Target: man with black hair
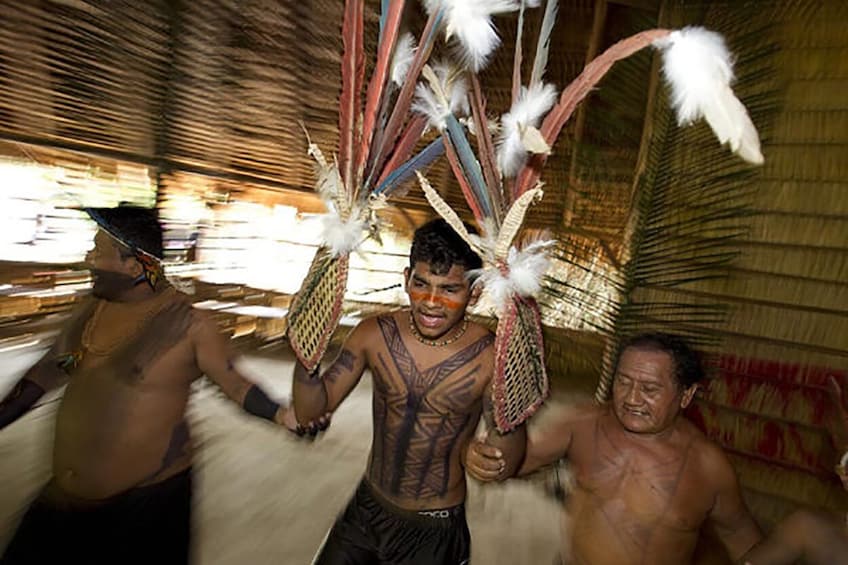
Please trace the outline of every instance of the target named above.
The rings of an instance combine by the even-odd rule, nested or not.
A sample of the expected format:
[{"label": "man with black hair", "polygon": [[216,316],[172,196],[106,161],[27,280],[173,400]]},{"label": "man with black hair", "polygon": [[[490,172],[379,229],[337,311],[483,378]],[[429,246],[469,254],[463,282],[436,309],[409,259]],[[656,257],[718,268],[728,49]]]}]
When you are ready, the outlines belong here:
[{"label": "man with black hair", "polygon": [[692,400],[703,374],[698,356],[682,339],[665,334],[641,334],[623,343],[616,366],[611,404],[600,406],[581,406],[559,413],[552,424],[529,434],[524,461],[517,465],[508,453],[484,442],[474,442],[467,452],[467,469],[472,476],[484,481],[502,480],[516,474],[525,475],[566,456],[573,470],[574,486],[565,502],[569,528],[563,534],[564,563],[610,565],[650,564],[655,565],[691,563],[701,526],[708,520],[736,563],[760,540],[760,533],[742,499],[734,471],[724,453],[680,414]]},{"label": "man with black hair", "polygon": [[185,415],[191,382],[205,374],[248,412],[274,422],[294,427],[293,412],[278,405],[236,371],[230,346],[208,314],[192,309],[189,298],[168,284],[161,270],[162,232],[155,210],[130,206],[86,210],[100,227],[86,259],[93,277],[93,296],[81,302],[47,354],[26,373],[0,405],[0,429],[25,414],[46,391],[68,383],[57,412],[53,456],[53,477],[28,510],[1,560],[2,565],[71,562],[91,564],[137,563],[146,565],[187,563],[189,559],[192,443]]},{"label": "man with black hair", "polygon": [[460,455],[475,431],[482,412],[489,428],[489,441],[519,461],[525,442],[523,427],[506,436],[496,433],[492,418],[493,335],[484,327],[466,320],[466,309],[476,301],[481,288],[472,284],[472,272],[481,267],[481,260],[444,220],[434,220],[415,231],[408,268],[404,269],[404,280],[411,307],[362,321],[348,337],[337,359],[322,375],[310,373],[298,362],[294,374],[293,403],[300,426],[309,428],[326,413],[334,411],[356,385],[367,367],[373,376],[373,440],[365,475],[349,504],[336,521],[314,563],[323,564],[354,564],[461,565],[469,560],[470,538],[463,511],[467,485]]}]

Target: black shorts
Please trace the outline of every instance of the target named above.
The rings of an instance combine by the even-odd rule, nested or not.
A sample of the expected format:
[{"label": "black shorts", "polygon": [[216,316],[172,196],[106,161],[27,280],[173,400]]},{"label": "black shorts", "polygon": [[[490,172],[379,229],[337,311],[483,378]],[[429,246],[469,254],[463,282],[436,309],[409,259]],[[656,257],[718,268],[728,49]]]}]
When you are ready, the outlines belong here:
[{"label": "black shorts", "polygon": [[88,565],[110,564],[185,565],[189,559],[191,504],[191,470],[187,469],[159,483],[132,489],[102,501],[80,503],[54,496],[55,485],[48,485],[27,511],[0,561],[0,565],[18,565],[64,563],[78,563]]},{"label": "black shorts", "polygon": [[320,565],[467,565],[470,553],[470,534],[468,529],[463,504],[451,508],[416,512],[396,507],[377,493],[363,480],[343,513],[336,521],[314,563]]}]

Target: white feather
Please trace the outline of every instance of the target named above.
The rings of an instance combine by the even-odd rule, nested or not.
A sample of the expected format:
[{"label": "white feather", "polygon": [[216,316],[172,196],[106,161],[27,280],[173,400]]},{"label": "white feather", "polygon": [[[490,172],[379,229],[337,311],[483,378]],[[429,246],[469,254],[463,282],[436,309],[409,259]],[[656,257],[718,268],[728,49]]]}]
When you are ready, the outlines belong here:
[{"label": "white feather", "polygon": [[363,240],[366,223],[355,210],[346,221],[337,214],[332,212],[321,216],[321,238],[323,245],[329,249],[334,257],[347,254],[356,249]]},{"label": "white feather", "polygon": [[513,246],[509,250],[504,272],[496,266],[490,266],[477,272],[486,292],[500,314],[515,294],[524,297],[536,296],[541,289],[541,282],[550,265],[546,250],[556,242],[550,240],[539,240],[528,245],[520,251]]},{"label": "white feather", "polygon": [[556,101],[557,94],[554,86],[540,82],[528,87],[522,87],[518,98],[509,111],[501,118],[501,133],[498,141],[497,158],[498,165],[504,177],[514,177],[526,160],[528,151],[523,139],[525,131],[529,128],[537,128],[545,114],[552,108]]},{"label": "white feather", "polygon": [[398,38],[393,56],[391,72],[391,81],[398,86],[402,86],[414,57],[416,47],[414,38],[412,34],[408,32]]},{"label": "white feather", "polygon": [[[500,43],[500,39],[492,23],[492,15],[517,11],[522,3],[518,0],[423,0],[428,13],[440,8],[445,10],[446,34],[447,38],[456,37],[461,46],[461,57],[465,65],[474,72],[478,72],[486,65],[491,54]],[[540,0],[526,0],[525,5],[529,7],[538,7]]]},{"label": "white feather", "polygon": [[317,179],[316,184],[316,190],[324,201],[333,201],[338,195],[342,194],[342,181],[337,164],[321,166],[320,160],[316,168]]},{"label": "white feather", "polygon": [[411,109],[428,117],[430,125],[440,130],[444,129],[446,115],[465,116],[471,112],[468,100],[468,86],[463,72],[448,63],[436,62],[432,67],[432,73],[435,77],[436,85],[423,82],[416,85],[416,97]]},{"label": "white feather", "polygon": [[663,52],[663,73],[672,90],[672,104],[676,111],[680,125],[687,125],[704,117],[722,144],[728,143],[732,151],[751,163],[762,165],[763,161],[758,134],[745,108],[734,94],[730,86],[734,79],[732,58],[721,35],[699,27],[691,27],[673,32],[653,44]]}]

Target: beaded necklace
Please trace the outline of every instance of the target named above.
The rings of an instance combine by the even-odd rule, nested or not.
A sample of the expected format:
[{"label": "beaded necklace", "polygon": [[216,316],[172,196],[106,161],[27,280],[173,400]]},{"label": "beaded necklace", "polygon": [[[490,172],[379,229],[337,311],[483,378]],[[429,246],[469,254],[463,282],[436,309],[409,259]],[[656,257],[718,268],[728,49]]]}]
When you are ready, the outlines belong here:
[{"label": "beaded necklace", "polygon": [[[93,336],[102,312],[106,305],[107,300],[100,300],[96,307],[94,312],[84,327],[81,339],[82,353],[103,357],[109,356],[119,348],[123,346],[145,326],[154,317],[161,311],[162,307],[174,294],[172,287],[168,287],[151,300],[147,310],[127,331],[122,332],[118,331],[111,343],[105,344],[95,344]],[[103,336],[102,328],[98,335]],[[117,329],[111,328],[110,333]]]},{"label": "beaded necklace", "polygon": [[410,331],[417,341],[426,345],[433,347],[442,347],[455,342],[461,338],[467,330],[468,322],[466,318],[464,318],[461,326],[457,332],[453,336],[439,340],[432,340],[427,338],[420,333],[415,323],[411,312],[409,312],[409,325]]}]

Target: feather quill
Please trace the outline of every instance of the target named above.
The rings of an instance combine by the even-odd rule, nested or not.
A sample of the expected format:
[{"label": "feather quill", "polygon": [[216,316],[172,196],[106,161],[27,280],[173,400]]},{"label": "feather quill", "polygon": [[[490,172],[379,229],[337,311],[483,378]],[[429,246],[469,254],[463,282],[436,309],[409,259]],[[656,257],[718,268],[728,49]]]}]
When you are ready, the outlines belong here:
[{"label": "feather quill", "polygon": [[477,138],[480,160],[487,187],[494,200],[493,204],[496,222],[499,222],[503,206],[500,180],[496,166],[496,156],[489,123],[486,114],[485,102],[477,75],[469,72],[472,89],[470,97],[473,116],[472,126],[479,127],[479,131],[472,132]]},{"label": "feather quill", "polygon": [[443,133],[443,138],[445,142],[445,154],[466,201],[478,224],[482,224],[486,218],[482,212],[476,196],[470,186],[464,170],[456,150],[451,142],[449,134]]},{"label": "feather quill", "polygon": [[540,122],[556,101],[556,91],[553,85],[538,82],[528,87],[522,87],[520,95],[509,111],[501,119],[502,128],[498,143],[497,159],[500,170],[504,177],[514,177],[525,162],[529,150],[535,153],[549,153],[549,147],[537,143],[528,147],[526,140],[529,131],[537,129]]},{"label": "feather quill", "polygon": [[361,140],[357,158],[357,178],[362,178],[367,160],[376,122],[378,115],[378,107],[381,101],[391,69],[391,65],[399,32],[400,21],[404,6],[406,0],[396,0],[390,3],[389,10],[386,16],[385,26],[382,30],[375,67],[368,87],[365,110],[363,116]]},{"label": "feather quill", "polygon": [[546,70],[551,36],[556,19],[558,8],[558,4],[557,0],[547,0],[536,49],[533,68],[531,72],[530,82],[530,86],[540,83],[544,77]]},{"label": "feather quill", "polygon": [[422,74],[426,79],[426,83],[420,83],[416,88],[416,98],[412,107],[414,111],[428,116],[430,125],[440,130],[445,128],[445,119],[450,114],[465,116],[469,114],[468,89],[466,81],[462,73],[456,68],[444,63],[438,62],[431,67],[426,64],[422,70]]},{"label": "feather quill", "polygon": [[391,77],[392,83],[399,87],[403,84],[413,60],[415,52],[415,40],[412,34],[407,32],[400,37],[397,42],[392,63]]},{"label": "feather quill", "polygon": [[444,154],[444,143],[443,138],[439,137],[428,145],[419,153],[389,173],[386,177],[377,187],[374,191],[374,194],[383,194],[390,195],[398,187],[412,178],[415,172],[428,166]]},{"label": "feather quill", "polygon": [[377,186],[383,183],[390,173],[403,164],[413,152],[425,129],[427,124],[427,117],[417,114],[412,116],[394,150],[391,156],[383,168],[381,175],[378,180]]},{"label": "feather quill", "polygon": [[383,163],[390,153],[401,133],[401,128],[410,108],[418,78],[425,63],[429,57],[433,47],[435,38],[444,14],[444,10],[438,9],[431,13],[427,21],[406,78],[397,97],[396,101],[385,128],[380,137],[379,145],[374,152],[374,157],[369,177],[381,177]]},{"label": "feather quill", "polygon": [[355,160],[356,135],[362,84],[364,77],[363,28],[363,0],[346,0],[342,31],[344,48],[342,59],[342,89],[340,97],[339,122],[340,145],[339,150],[339,166],[348,196],[352,199],[355,189],[355,180],[353,176],[353,164]]},{"label": "feather quill", "polygon": [[379,29],[380,35],[379,40],[382,41],[382,37],[383,31],[386,25],[387,15],[390,8],[390,4],[392,0],[381,0],[381,13],[379,23]]},{"label": "feather quill", "polygon": [[446,118],[447,127],[444,131],[449,138],[451,146],[455,149],[461,163],[476,202],[479,204],[483,217],[494,218],[492,201],[485,182],[480,164],[475,156],[472,148],[466,137],[463,129],[454,115],[450,114]]},{"label": "feather quill", "polygon": [[732,58],[721,35],[700,27],[689,27],[674,32],[653,43],[663,54],[663,73],[670,86],[672,103],[676,111],[679,125],[688,125],[704,117],[721,143],[729,145],[732,151],[747,161],[756,164],[763,164],[758,134],[745,108],[734,94],[730,86],[734,79]]},{"label": "feather quill", "polygon": [[[491,54],[501,42],[491,19],[493,15],[513,12],[519,9],[521,4],[520,0],[424,0],[425,7],[430,15],[437,10],[445,10],[446,38],[456,37],[461,47],[461,58],[466,66],[474,72],[480,71],[487,63]],[[527,0],[527,7],[537,7],[540,0]]]},{"label": "feather quill", "polygon": [[516,39],[514,52],[512,85],[511,98],[511,103],[514,104],[517,102],[520,92],[521,86],[521,68],[523,56],[523,31],[525,8],[525,1],[521,0],[517,25]]}]

